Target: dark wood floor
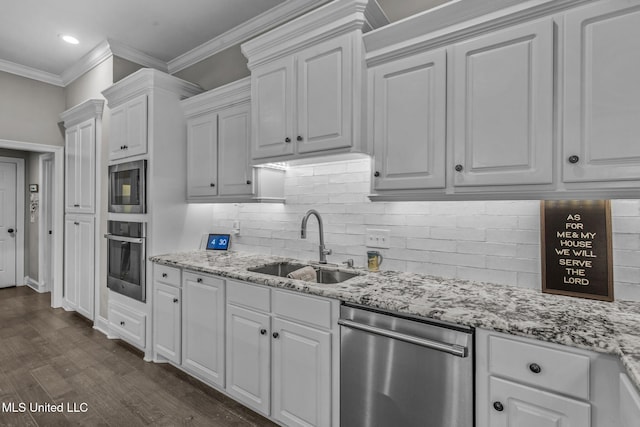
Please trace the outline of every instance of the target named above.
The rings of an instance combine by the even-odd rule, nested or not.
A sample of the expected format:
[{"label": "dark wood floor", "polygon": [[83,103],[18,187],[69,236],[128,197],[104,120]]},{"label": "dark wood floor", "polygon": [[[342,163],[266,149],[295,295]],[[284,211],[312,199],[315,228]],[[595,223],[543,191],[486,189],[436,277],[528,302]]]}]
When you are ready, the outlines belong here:
[{"label": "dark wood floor", "polygon": [[[90,322],[76,314],[50,308],[50,294],[39,294],[24,286],[16,288],[0,289],[0,415],[0,426],[64,426],[73,425],[126,427],[131,426],[274,426],[271,422],[169,365],[144,362],[141,353],[119,340],[109,340],[103,334],[92,329]],[[60,405],[66,410],[62,413],[30,411],[30,404]],[[15,403],[15,411],[20,411],[20,403],[26,404],[26,412],[9,412],[9,402]],[[75,408],[80,412],[66,412]],[[85,403],[87,412],[81,411]]]}]

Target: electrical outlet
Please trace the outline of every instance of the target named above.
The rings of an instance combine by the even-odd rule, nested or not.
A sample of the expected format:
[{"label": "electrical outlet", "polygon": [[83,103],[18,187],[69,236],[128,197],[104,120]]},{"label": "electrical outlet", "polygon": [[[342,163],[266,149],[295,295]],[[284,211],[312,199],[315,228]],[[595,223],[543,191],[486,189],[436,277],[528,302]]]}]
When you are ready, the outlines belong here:
[{"label": "electrical outlet", "polygon": [[366,246],[374,248],[390,248],[390,231],[383,229],[366,229]]}]

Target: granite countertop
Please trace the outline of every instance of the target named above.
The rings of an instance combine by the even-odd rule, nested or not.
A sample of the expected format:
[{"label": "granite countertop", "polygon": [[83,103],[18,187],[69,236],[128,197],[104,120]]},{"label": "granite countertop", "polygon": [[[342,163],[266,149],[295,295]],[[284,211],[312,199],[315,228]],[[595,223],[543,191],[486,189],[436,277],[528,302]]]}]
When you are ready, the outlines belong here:
[{"label": "granite countertop", "polygon": [[283,288],[401,313],[405,313],[532,338],[594,351],[618,355],[635,385],[640,389],[640,302],[623,301],[605,302],[546,294],[533,290],[501,285],[435,277],[426,275],[391,271],[372,273],[362,270],[328,265],[327,268],[357,272],[361,275],[337,284],[319,284],[251,272],[246,269],[280,261],[301,262],[290,258],[237,252],[193,251],[149,257],[152,262],[221,276],[279,288]]}]

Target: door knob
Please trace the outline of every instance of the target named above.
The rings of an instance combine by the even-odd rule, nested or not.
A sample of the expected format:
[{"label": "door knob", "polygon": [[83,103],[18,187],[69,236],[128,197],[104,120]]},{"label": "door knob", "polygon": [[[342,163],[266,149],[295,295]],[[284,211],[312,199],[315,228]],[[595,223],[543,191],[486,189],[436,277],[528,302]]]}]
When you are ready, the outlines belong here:
[{"label": "door knob", "polygon": [[12,228],[10,228],[6,231],[11,234],[12,232],[13,234],[15,230]]}]

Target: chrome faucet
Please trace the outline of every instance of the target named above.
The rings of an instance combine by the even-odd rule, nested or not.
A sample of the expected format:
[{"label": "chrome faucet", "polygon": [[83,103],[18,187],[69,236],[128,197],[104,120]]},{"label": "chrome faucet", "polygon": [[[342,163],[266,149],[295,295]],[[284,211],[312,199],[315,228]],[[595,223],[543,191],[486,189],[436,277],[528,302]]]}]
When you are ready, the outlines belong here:
[{"label": "chrome faucet", "polygon": [[301,238],[306,240],[306,234],[307,224],[308,218],[312,215],[316,216],[319,226],[319,264],[327,264],[326,256],[332,253],[331,249],[325,249],[323,230],[323,223],[320,214],[316,210],[312,209],[307,211],[302,220],[301,227]]}]

